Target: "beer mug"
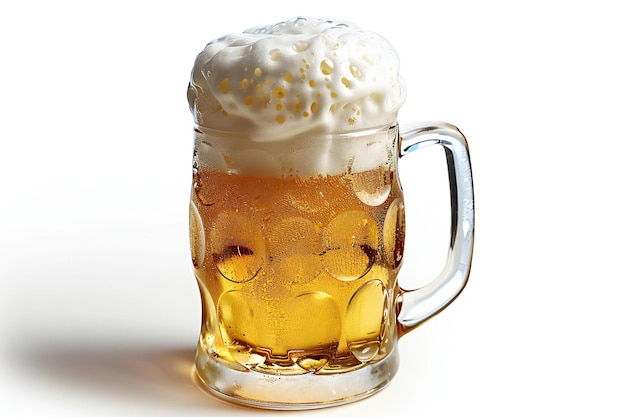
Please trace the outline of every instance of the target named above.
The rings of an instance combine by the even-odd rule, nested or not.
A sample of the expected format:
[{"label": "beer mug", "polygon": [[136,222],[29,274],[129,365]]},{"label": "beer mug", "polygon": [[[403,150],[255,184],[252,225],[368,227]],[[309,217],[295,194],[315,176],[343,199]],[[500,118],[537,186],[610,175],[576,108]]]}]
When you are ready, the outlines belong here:
[{"label": "beer mug", "polygon": [[[284,69],[267,83],[262,76],[268,67],[252,68],[238,79],[235,93],[232,71],[216,78],[209,99],[210,76],[216,77],[217,65],[199,70],[191,78],[189,98],[196,120],[190,219],[191,256],[202,302],[202,323],[195,365],[200,385],[221,398],[252,406],[276,409],[303,409],[338,405],[369,396],[387,385],[398,369],[398,339],[449,305],[463,289],[468,278],[472,254],[474,222],[472,176],[466,140],[457,128],[441,122],[399,127],[394,120],[380,124],[379,112],[360,124],[347,122],[346,129],[301,130],[325,104],[335,118],[338,114],[319,92],[297,94],[302,106],[286,101],[289,85],[275,82],[291,78]],[[403,289],[396,279],[405,256],[405,208],[397,161],[415,150],[433,143],[445,147],[450,182],[452,226],[449,254],[443,272],[422,289]],[[258,118],[272,110],[273,136],[247,124],[236,108],[220,98],[236,100],[239,93],[243,110],[255,104]],[[302,84],[318,84],[325,74],[323,60],[316,63],[322,78],[303,79]],[[247,103],[249,90],[257,92],[252,103]],[[281,127],[289,134],[279,136]],[[229,126],[228,116],[236,118]],[[283,106],[293,110],[284,114]],[[363,118],[368,109],[361,107]]]}]

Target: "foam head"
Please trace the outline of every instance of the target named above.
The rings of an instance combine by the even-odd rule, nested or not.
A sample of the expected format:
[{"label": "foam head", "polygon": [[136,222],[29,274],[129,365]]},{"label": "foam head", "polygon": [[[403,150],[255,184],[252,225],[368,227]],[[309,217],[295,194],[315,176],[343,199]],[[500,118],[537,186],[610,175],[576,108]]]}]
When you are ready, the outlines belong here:
[{"label": "foam head", "polygon": [[284,22],[250,29],[238,34],[231,34],[210,42],[196,58],[188,90],[189,105],[198,126],[212,129],[244,133],[257,141],[276,141],[308,134],[340,133],[388,125],[395,121],[397,113],[405,98],[404,84],[398,73],[399,59],[393,47],[378,34],[362,30],[352,23],[311,18],[295,18]]}]

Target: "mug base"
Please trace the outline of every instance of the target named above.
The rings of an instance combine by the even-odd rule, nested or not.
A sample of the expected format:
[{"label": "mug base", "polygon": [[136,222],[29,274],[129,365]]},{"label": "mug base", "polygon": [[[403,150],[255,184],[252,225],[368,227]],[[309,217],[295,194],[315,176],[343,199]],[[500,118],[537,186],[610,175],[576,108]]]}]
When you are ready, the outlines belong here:
[{"label": "mug base", "polygon": [[251,371],[241,371],[230,368],[218,362],[214,357],[204,354],[198,356],[194,372],[196,383],[200,389],[220,399],[241,405],[264,409],[281,410],[299,410],[323,408],[341,405],[357,401],[369,397],[386,387],[397,372],[399,361],[397,349],[393,349],[389,355],[380,361],[349,372],[321,375],[314,374],[290,375],[274,375]]}]

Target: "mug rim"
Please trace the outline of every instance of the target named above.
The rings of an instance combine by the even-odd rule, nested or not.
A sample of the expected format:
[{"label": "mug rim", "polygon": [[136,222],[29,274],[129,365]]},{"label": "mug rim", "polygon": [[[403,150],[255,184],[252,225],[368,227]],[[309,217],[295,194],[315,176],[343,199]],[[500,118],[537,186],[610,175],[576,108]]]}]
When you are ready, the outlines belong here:
[{"label": "mug rim", "polygon": [[388,124],[362,129],[358,129],[342,131],[321,133],[317,132],[309,133],[303,132],[288,136],[283,139],[275,140],[255,140],[254,132],[222,130],[208,127],[197,124],[194,125],[194,131],[203,135],[217,137],[231,137],[234,139],[245,139],[261,143],[278,143],[285,142],[299,138],[311,140],[337,139],[347,139],[356,137],[377,135],[398,128],[399,124],[397,120]]}]

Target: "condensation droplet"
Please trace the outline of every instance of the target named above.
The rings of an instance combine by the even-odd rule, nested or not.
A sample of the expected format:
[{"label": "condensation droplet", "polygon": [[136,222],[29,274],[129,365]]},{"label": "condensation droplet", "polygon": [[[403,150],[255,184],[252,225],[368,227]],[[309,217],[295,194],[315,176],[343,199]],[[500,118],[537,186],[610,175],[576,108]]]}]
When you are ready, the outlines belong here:
[{"label": "condensation droplet", "polygon": [[361,362],[365,363],[373,359],[378,353],[380,349],[381,343],[378,341],[370,341],[372,342],[356,343],[352,343],[349,347],[352,354]]}]

